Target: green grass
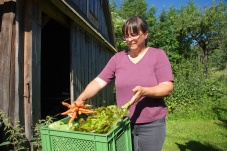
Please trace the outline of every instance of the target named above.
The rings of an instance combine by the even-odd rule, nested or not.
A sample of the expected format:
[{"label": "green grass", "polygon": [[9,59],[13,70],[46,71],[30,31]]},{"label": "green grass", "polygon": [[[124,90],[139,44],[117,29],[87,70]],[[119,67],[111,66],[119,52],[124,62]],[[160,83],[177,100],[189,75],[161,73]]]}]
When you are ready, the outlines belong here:
[{"label": "green grass", "polygon": [[227,151],[227,121],[223,122],[219,120],[215,120],[195,119],[197,120],[192,119],[176,120],[167,118],[167,134],[165,142],[163,147],[163,151]]}]

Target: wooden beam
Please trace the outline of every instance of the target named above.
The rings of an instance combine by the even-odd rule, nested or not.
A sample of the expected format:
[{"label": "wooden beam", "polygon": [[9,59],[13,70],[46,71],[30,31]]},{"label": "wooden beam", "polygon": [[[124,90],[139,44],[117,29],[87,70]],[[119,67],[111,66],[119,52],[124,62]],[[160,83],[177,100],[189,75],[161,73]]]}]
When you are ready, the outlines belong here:
[{"label": "wooden beam", "polygon": [[100,42],[109,50],[115,53],[117,52],[116,48],[112,45],[102,36],[100,32],[99,32],[93,27],[71,6],[64,0],[48,0],[50,1],[55,5],[64,13],[68,16],[78,25],[82,28],[84,29],[95,38]]},{"label": "wooden beam", "polygon": [[[0,7],[2,7],[1,13],[2,17],[1,23],[0,36],[0,84],[0,109],[2,109],[6,114],[6,116],[10,116],[12,117],[11,121],[13,121],[14,117],[14,108],[10,108],[14,106],[14,91],[15,91],[14,87],[15,75],[14,71],[15,55],[13,44],[13,37],[15,13],[15,7],[16,3],[13,1],[8,0],[3,3],[1,2]],[[12,104],[9,103],[11,102]]]},{"label": "wooden beam", "polygon": [[[54,5],[47,0],[38,0],[37,2],[42,11],[48,15],[50,17],[57,21],[64,26],[68,28],[70,28],[70,20],[68,16],[63,13]],[[47,20],[45,20],[45,19],[49,19],[45,17],[46,18],[43,18],[44,20],[42,20],[42,26],[44,26]]]},{"label": "wooden beam", "polygon": [[31,67],[31,60],[32,42],[32,5],[33,1],[29,0],[26,0],[24,8],[24,49],[24,112],[25,122],[24,120],[25,126],[25,130],[26,136],[30,142],[31,138],[32,140],[32,132],[31,125],[32,127],[31,106],[32,108],[30,92],[31,84],[31,75],[30,71]]}]

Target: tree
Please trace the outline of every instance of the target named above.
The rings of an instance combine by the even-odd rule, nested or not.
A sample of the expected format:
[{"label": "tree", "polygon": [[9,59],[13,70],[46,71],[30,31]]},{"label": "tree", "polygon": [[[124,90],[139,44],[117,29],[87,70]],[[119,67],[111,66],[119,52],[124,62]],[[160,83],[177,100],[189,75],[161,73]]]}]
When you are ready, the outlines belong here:
[{"label": "tree", "polygon": [[144,0],[123,0],[122,2],[122,6],[120,8],[121,11],[119,12],[121,17],[125,19],[127,19],[129,17],[137,15],[144,17],[146,20],[147,14],[146,15],[147,10],[147,6],[148,6],[146,1]]},{"label": "tree", "polygon": [[221,2],[216,5],[213,3],[211,7],[207,8],[205,5],[204,10],[204,11],[198,6],[195,5],[193,1],[190,1],[185,7],[183,6],[181,7],[178,15],[175,21],[176,23],[175,27],[175,31],[178,35],[178,41],[182,43],[182,48],[189,45],[193,45],[193,44],[197,45],[202,49],[203,53],[204,74],[207,74],[208,66],[208,57],[210,52],[213,51],[217,50],[221,45],[220,40],[220,36],[223,36],[222,31],[224,31],[226,27],[226,25],[223,21],[226,15],[226,3],[222,2]]},{"label": "tree", "polygon": [[110,9],[112,17],[113,27],[114,25],[114,30],[116,41],[117,50],[120,51],[128,48],[127,47],[127,46],[125,42],[122,37],[122,26],[124,22],[124,20],[119,14],[120,10],[117,6],[114,0],[112,0],[110,3]]}]

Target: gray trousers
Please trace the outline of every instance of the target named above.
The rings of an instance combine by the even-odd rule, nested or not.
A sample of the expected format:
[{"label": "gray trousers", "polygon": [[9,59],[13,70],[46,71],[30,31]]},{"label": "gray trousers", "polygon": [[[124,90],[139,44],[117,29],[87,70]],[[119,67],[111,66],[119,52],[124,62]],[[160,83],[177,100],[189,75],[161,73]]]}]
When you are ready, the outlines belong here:
[{"label": "gray trousers", "polygon": [[140,124],[131,124],[132,134],[133,147],[133,151],[161,151],[166,135],[166,123],[165,116],[164,118],[154,121],[150,123]]}]

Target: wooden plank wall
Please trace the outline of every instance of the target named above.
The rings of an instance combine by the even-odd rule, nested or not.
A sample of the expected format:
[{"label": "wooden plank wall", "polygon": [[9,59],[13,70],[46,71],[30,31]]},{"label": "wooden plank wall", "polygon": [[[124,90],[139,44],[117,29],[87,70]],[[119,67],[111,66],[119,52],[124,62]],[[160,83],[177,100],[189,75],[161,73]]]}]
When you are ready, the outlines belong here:
[{"label": "wooden plank wall", "polygon": [[32,116],[32,126],[36,126],[34,124],[38,122],[38,121],[41,117],[41,73],[40,74],[41,68],[41,32],[42,24],[41,11],[39,7],[38,6],[37,1],[33,1],[32,10],[33,17],[32,24],[32,48],[31,57],[31,70],[32,74],[31,81],[32,81],[31,85],[32,89],[31,90],[32,110],[31,112]]},{"label": "wooden plank wall", "polygon": [[70,0],[71,2],[75,4],[80,11],[85,15],[87,14],[87,0]]},{"label": "wooden plank wall", "polygon": [[[38,69],[37,68],[38,60],[36,55],[32,60],[32,49],[35,55],[40,45],[36,45],[37,39],[39,39],[40,31],[37,31],[37,28],[32,28],[32,26],[37,27],[37,23],[32,23],[38,21],[38,19],[34,19],[37,14],[37,5],[35,5],[34,1],[26,0],[28,1],[20,0],[15,1],[13,0],[0,0],[0,28],[0,93],[0,109],[6,113],[6,116],[10,117],[12,123],[15,119],[20,121],[21,125],[25,125],[26,135],[29,140],[31,139],[31,135],[32,119],[32,92],[30,91],[32,86],[31,77],[31,67],[34,63],[34,68]],[[35,101],[40,101],[39,98],[40,94],[34,93]],[[39,82],[39,75],[36,75],[34,70],[34,79]],[[32,121],[38,121],[37,116],[33,116],[36,118]],[[41,102],[35,102],[36,108],[40,106],[36,104]],[[39,92],[37,87],[36,89],[35,87],[34,92]]]},{"label": "wooden plank wall", "polygon": [[[98,12],[99,10],[98,20],[99,24],[98,22],[98,28],[100,31],[104,36],[107,40],[107,41],[111,41],[109,40],[113,38],[109,37],[111,36],[111,33],[108,33],[108,26],[106,20],[112,19],[111,18],[110,19],[105,11],[104,13],[104,8],[101,7],[102,6],[98,6],[102,8],[99,9]],[[111,28],[110,26],[109,28]]]},{"label": "wooden plank wall", "polygon": [[0,4],[1,12],[0,16],[2,16],[0,22],[0,28],[1,26],[0,33],[0,84],[0,109],[4,111],[7,117],[8,116],[15,117],[14,112],[15,107],[14,109],[15,104],[14,100],[15,96],[15,48],[15,40],[14,42],[15,36],[15,10],[16,4],[14,1],[10,0],[0,0]]},{"label": "wooden plank wall", "polygon": [[[40,89],[40,77],[38,72],[31,71],[30,68],[40,70],[40,46],[39,42],[41,33],[40,12],[38,12],[37,7],[34,1],[26,3],[22,0],[12,1],[14,0],[0,0],[0,15],[1,19],[0,26],[0,67],[0,109],[2,109],[11,117],[16,117],[21,116],[22,124],[25,122],[30,122],[24,125],[31,125],[35,121],[37,121],[40,110]],[[72,76],[72,85],[74,85],[73,94],[72,98],[76,98],[90,81],[97,76],[102,69],[113,54],[113,52],[104,47],[102,43],[94,38],[75,23],[72,29],[72,38],[73,36],[72,45],[72,67],[73,71]],[[113,98],[113,84],[102,91],[94,100],[98,100],[96,106],[103,104],[101,103],[112,104]],[[19,11],[17,16],[15,18],[15,11]],[[31,101],[35,102],[32,103],[33,107],[31,107]],[[105,23],[104,18],[101,23]],[[32,121],[25,119],[32,119]],[[29,12],[23,12],[27,10]]]},{"label": "wooden plank wall", "polygon": [[[75,24],[72,27],[72,33],[71,31],[72,40],[71,44],[72,52],[72,62],[71,60],[72,77],[71,81],[73,86],[72,86],[74,90],[73,92],[73,96],[72,100],[76,99],[80,93],[84,90],[88,83],[92,80],[99,74],[110,58],[113,54],[111,51],[109,51],[104,47],[100,44],[100,42],[95,39],[84,30]],[[114,104],[113,84],[110,84],[95,97],[90,100],[89,104],[91,104],[95,106],[96,107],[104,105]]]},{"label": "wooden plank wall", "polygon": [[[108,41],[114,45],[113,42],[113,38],[111,34],[114,34],[110,31],[108,31],[108,28],[113,29],[113,27],[108,27],[112,25],[106,23],[110,20],[111,19],[107,11],[106,3],[108,3],[108,0],[96,0],[98,1],[97,5],[98,3],[97,9],[98,13],[97,20],[95,18],[94,20],[88,17],[92,15],[89,12],[88,7],[88,3],[90,3],[86,0],[80,1],[82,0],[68,0],[67,3],[69,3],[73,9],[77,11],[80,15],[84,17],[85,20],[91,24],[91,26],[99,28],[98,29],[98,30],[102,36],[104,36],[106,39]],[[105,6],[104,4],[105,2]]]},{"label": "wooden plank wall", "polygon": [[26,136],[30,142],[31,138],[32,140],[32,129],[38,121],[40,119],[41,109],[40,104],[41,96],[40,87],[41,79],[40,75],[41,61],[41,10],[39,9],[38,4],[36,1],[26,0],[24,2],[24,29],[23,27],[24,35],[24,54],[23,58],[24,62],[23,61],[24,73],[24,80],[23,78],[24,84],[24,117],[24,121]]},{"label": "wooden plank wall", "polygon": [[[4,111],[13,121],[15,118],[19,118],[22,125],[25,125],[26,135],[29,140],[31,139],[31,135],[32,133],[31,128],[35,122],[39,119],[40,113],[40,72],[35,72],[40,70],[40,53],[41,46],[40,42],[41,26],[41,14],[39,7],[43,8],[47,5],[38,6],[38,1],[22,0],[0,0],[0,109]],[[71,26],[71,56],[72,54],[71,67],[72,71],[71,76],[72,98],[75,99],[85,88],[88,83],[97,76],[106,64],[114,52],[103,46],[103,42],[97,40],[93,37],[81,27],[74,22]],[[114,103],[113,84],[111,84],[90,101],[94,106],[108,105]],[[63,15],[58,17],[58,21],[65,23],[65,24],[69,22],[68,18]],[[105,23],[103,19],[101,23]],[[104,31],[107,32],[106,28]]]}]

